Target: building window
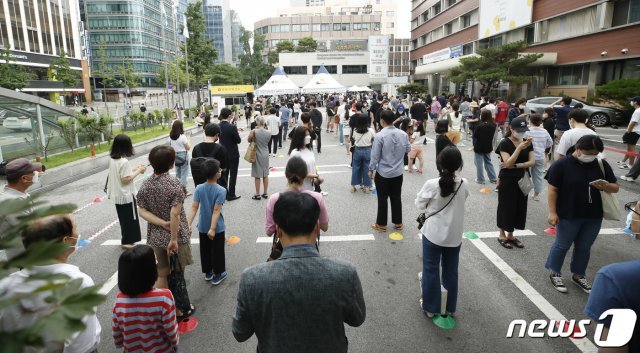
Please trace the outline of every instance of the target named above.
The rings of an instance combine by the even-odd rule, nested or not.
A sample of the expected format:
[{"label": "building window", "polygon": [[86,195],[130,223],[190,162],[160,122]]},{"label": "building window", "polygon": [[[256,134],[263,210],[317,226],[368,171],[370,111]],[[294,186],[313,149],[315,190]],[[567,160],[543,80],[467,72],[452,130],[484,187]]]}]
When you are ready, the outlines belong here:
[{"label": "building window", "polygon": [[425,22],[429,20],[429,9],[427,9],[427,10],[423,12],[421,16],[422,18],[422,22]]},{"label": "building window", "polygon": [[381,23],[380,22],[377,22],[373,23],[373,30],[376,31],[380,31],[381,27]]},{"label": "building window", "polygon": [[341,26],[341,30],[344,31],[350,31],[350,25],[351,27],[350,23],[342,23]]},{"label": "building window", "polygon": [[439,2],[433,6],[432,9],[433,16],[434,16],[438,15],[441,11],[441,3]]},{"label": "building window", "polygon": [[444,25],[444,34],[445,36],[449,35],[453,33],[453,22],[450,22]]},{"label": "building window", "polygon": [[367,72],[367,65],[342,65],[342,73],[345,74],[366,74]]},{"label": "building window", "polygon": [[280,41],[281,40],[274,39],[276,40],[271,40],[271,47],[276,47],[277,45]]},{"label": "building window", "polygon": [[584,85],[588,84],[589,64],[585,65],[575,65],[551,67],[548,69],[547,76],[547,83],[552,86],[580,85]]},{"label": "building window", "polygon": [[457,0],[446,0],[446,6],[447,8],[453,6],[455,3],[456,5]]},{"label": "building window", "polygon": [[307,66],[284,66],[284,70],[286,74],[291,75],[306,75],[307,73]]},{"label": "building window", "polygon": [[386,28],[394,28],[394,22],[387,22],[386,24]]},{"label": "building window", "polygon": [[386,14],[388,16],[395,16],[395,11],[387,11]]},{"label": "building window", "polygon": [[353,29],[354,31],[358,31],[362,30],[362,24],[360,23],[354,23],[353,25]]},{"label": "building window", "polygon": [[292,25],[292,32],[300,32],[301,30],[301,25],[297,24],[293,24],[295,25]]},{"label": "building window", "polygon": [[369,31],[370,29],[370,23],[361,23],[362,29],[364,31]]},{"label": "building window", "polygon": [[473,43],[468,43],[463,45],[463,55],[468,55],[473,54]]},{"label": "building window", "polygon": [[[337,66],[335,65],[326,65],[325,67],[327,71],[331,74],[337,74]],[[312,66],[312,73],[315,74],[319,70],[320,66]]]},{"label": "building window", "polygon": [[280,27],[280,31],[284,33],[286,33],[290,32],[290,25],[286,24],[285,25],[281,25]]},{"label": "building window", "polygon": [[271,28],[271,32],[274,33],[279,33],[280,31],[280,25],[272,25]]},{"label": "building window", "polygon": [[469,14],[462,16],[462,28],[466,28],[470,26],[471,26],[471,15]]},{"label": "building window", "polygon": [[624,25],[631,23],[640,21],[640,0],[623,0],[614,2],[614,6],[612,26],[613,27]]},{"label": "building window", "polygon": [[333,31],[341,31],[341,24],[339,23],[334,23],[333,26]]},{"label": "building window", "polygon": [[531,26],[525,27],[525,40],[527,44],[531,44],[534,43],[535,39],[535,28],[532,24]]}]

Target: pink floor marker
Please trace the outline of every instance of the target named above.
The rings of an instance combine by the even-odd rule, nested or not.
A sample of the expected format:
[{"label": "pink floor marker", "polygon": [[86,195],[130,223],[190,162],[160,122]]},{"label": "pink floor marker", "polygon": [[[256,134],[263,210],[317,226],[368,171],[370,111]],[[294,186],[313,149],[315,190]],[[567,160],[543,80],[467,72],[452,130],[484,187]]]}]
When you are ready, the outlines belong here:
[{"label": "pink floor marker", "polygon": [[185,334],[190,332],[194,330],[198,326],[198,322],[197,318],[193,317],[190,317],[178,323],[178,332],[181,334]]},{"label": "pink floor marker", "polygon": [[549,227],[544,230],[545,234],[553,236],[557,235],[556,234],[556,228],[554,227]]}]

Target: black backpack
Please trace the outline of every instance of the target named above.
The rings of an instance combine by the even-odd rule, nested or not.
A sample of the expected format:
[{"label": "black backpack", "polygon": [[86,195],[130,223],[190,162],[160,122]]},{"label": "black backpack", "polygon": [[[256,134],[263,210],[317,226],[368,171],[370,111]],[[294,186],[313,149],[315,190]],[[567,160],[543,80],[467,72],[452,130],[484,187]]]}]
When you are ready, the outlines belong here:
[{"label": "black backpack", "polygon": [[[194,148],[190,162],[191,175],[192,175],[195,185],[204,184],[207,180],[206,176],[204,174],[203,167],[204,163],[208,160],[215,160],[215,158],[203,155],[200,144],[197,144]],[[216,142],[213,146],[213,153],[210,155],[215,155],[219,151],[220,147]],[[194,157],[196,155],[199,157]]]}]

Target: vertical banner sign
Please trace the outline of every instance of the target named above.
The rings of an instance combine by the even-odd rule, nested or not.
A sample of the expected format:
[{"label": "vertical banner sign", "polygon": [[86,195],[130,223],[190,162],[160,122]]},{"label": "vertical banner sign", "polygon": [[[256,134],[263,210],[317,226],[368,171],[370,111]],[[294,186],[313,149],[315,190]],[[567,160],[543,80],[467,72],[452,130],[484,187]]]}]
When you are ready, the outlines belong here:
[{"label": "vertical banner sign", "polygon": [[369,74],[370,78],[385,78],[388,76],[389,54],[389,36],[369,36],[369,52],[370,56],[369,69]]}]

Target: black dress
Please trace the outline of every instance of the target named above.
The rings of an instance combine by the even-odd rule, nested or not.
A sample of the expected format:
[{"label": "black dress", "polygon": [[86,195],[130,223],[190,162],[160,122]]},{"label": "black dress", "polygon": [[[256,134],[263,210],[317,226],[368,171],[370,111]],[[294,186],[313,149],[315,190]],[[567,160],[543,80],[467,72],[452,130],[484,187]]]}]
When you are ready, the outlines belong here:
[{"label": "black dress", "polygon": [[[508,169],[502,168],[499,173],[498,201],[497,214],[497,227],[507,232],[512,232],[516,229],[525,229],[527,210],[527,195],[523,194],[518,185],[518,181],[525,175],[525,169],[517,168],[512,168]],[[511,155],[515,152],[516,147],[512,141],[508,138],[504,138],[500,143],[497,150],[505,152]],[[528,149],[521,151],[515,163],[524,163],[529,161],[529,153],[533,151],[533,147],[530,145]]]},{"label": "black dress", "polygon": [[438,134],[436,137],[435,141],[436,159],[441,151],[445,148],[449,146],[457,147],[452,143],[452,142],[446,135],[442,135]]}]

